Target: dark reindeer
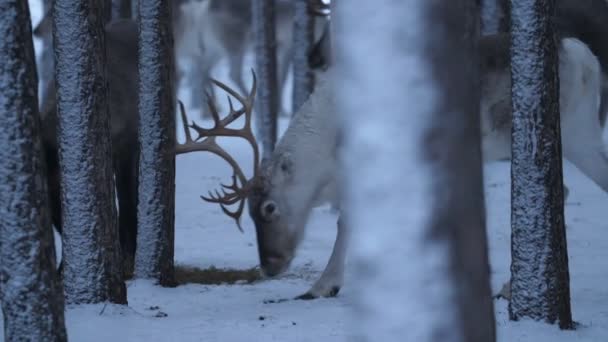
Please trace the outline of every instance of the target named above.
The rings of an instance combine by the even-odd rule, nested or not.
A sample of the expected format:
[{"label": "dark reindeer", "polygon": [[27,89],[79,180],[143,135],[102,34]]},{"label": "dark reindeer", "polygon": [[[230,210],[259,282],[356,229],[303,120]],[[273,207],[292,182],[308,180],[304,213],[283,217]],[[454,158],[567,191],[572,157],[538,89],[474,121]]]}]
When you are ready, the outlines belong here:
[{"label": "dark reindeer", "polygon": [[[137,221],[137,196],[139,148],[137,131],[138,127],[138,28],[136,23],[129,19],[117,19],[105,25],[109,113],[111,117],[111,139],[113,154],[113,168],[116,182],[120,238],[126,272],[132,272],[136,243]],[[54,79],[46,85],[45,97],[41,101],[42,136],[46,155],[50,202],[53,222],[58,232],[62,231],[60,188],[60,173],[58,156],[57,131],[56,93]],[[38,37],[51,35],[51,17],[47,14],[33,33]]]}]

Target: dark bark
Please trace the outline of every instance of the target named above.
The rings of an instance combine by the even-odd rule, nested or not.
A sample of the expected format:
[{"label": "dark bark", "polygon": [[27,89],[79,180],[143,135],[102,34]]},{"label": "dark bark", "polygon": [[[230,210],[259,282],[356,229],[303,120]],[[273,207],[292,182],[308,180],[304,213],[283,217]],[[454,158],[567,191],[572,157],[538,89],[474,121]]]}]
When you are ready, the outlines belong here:
[{"label": "dark bark", "polygon": [[111,11],[112,11],[111,15],[112,19],[121,18],[132,18],[132,0],[111,0]]},{"label": "dark bark", "polygon": [[0,161],[0,230],[0,299],[4,320],[4,340],[9,341],[27,340],[32,341],[67,341],[64,319],[64,303],[62,287],[56,271],[54,243],[48,206],[46,183],[44,179],[45,171],[40,132],[40,122],[38,110],[36,69],[29,9],[26,1],[10,0],[0,3],[0,61],[0,117]]},{"label": "dark bark", "polygon": [[256,113],[258,136],[262,146],[262,159],[269,158],[275,146],[277,139],[277,129],[278,107],[279,103],[278,92],[275,23],[275,0],[252,0],[252,27],[254,34],[256,62],[256,73],[258,81],[258,85],[256,103]]},{"label": "dark bark", "polygon": [[425,134],[424,153],[434,175],[433,184],[434,196],[429,238],[436,241],[446,241],[450,246],[450,276],[454,284],[461,340],[475,342],[496,341],[494,312],[489,277],[490,271],[487,247],[480,130],[480,105],[479,64],[478,25],[479,11],[475,0],[445,0],[430,6],[432,29],[426,48],[435,82],[441,97],[430,120],[432,126]]},{"label": "dark bark", "polygon": [[292,101],[293,113],[296,113],[299,108],[308,98],[314,87],[314,74],[309,65],[308,59],[314,44],[314,31],[315,19],[308,4],[312,3],[308,0],[293,0],[294,12],[294,27],[293,36],[294,44],[293,67],[293,99]]},{"label": "dark bark", "polygon": [[481,0],[481,34],[484,35],[509,32],[510,24],[510,17],[509,0]]},{"label": "dark bark", "polygon": [[555,10],[555,0],[537,0],[531,1],[511,0],[511,64],[513,119],[512,133],[511,202],[512,210],[511,217],[512,227],[511,250],[512,257],[511,272],[511,299],[509,305],[509,316],[513,321],[526,317],[551,323],[558,321],[561,328],[572,328],[570,303],[568,257],[564,223],[562,159],[560,128],[559,89],[557,43],[551,18]]},{"label": "dark bark", "polygon": [[69,0],[54,0],[53,33],[57,98],[59,161],[61,176],[63,259],[63,271],[66,301],[71,304],[105,302],[126,303],[126,288],[122,277],[121,256],[118,235],[110,135],[110,117],[108,112],[105,43],[103,27],[105,15],[103,2],[84,0],[76,2]]},{"label": "dark bark", "polygon": [[175,180],[175,96],[174,75],[175,71],[172,26],[171,4],[169,0],[139,0],[140,15],[139,66],[140,83],[139,92],[139,142],[141,151],[139,165],[139,178],[138,231],[135,272],[137,277],[154,279],[164,286],[173,285],[174,269],[173,259],[174,253]]}]

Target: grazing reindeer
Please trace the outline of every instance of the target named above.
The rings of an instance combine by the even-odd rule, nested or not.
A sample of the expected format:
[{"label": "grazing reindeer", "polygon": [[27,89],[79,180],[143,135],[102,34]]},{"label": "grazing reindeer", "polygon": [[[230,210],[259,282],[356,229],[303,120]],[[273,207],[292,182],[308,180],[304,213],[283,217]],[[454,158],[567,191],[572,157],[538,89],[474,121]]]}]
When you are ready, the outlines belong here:
[{"label": "grazing reindeer", "polygon": [[[125,265],[125,272],[132,271],[135,250],[137,223],[137,196],[139,147],[138,142],[138,105],[137,101],[138,85],[138,25],[130,19],[117,19],[105,25],[106,45],[109,113],[111,117],[111,139],[113,155],[113,167],[117,188],[120,239]],[[51,79],[41,103],[42,134],[47,163],[47,175],[53,223],[60,233],[62,224],[61,217],[60,178],[57,138],[57,119],[55,82]],[[47,15],[37,28],[35,34],[40,35],[51,34],[50,16]]]},{"label": "grazing reindeer", "polygon": [[[294,117],[271,157],[263,161],[251,180],[245,181],[240,171],[235,171],[234,184],[223,187],[231,192],[203,198],[208,201],[221,204],[223,210],[238,222],[243,210],[244,200],[248,199],[249,213],[256,227],[259,254],[262,271],[269,276],[279,275],[288,268],[302,239],[309,215],[313,207],[325,203],[331,203],[339,207],[338,182],[340,178],[337,158],[340,141],[340,130],[335,115],[330,70],[320,77],[317,88]],[[608,192],[608,160],[604,154],[601,133],[602,128],[599,111],[602,72],[598,59],[592,52],[608,47],[599,37],[603,36],[608,18],[608,4],[600,0],[575,14],[568,12],[558,12],[557,22],[562,34],[559,46],[560,100],[563,155],[604,190]],[[511,100],[509,38],[506,34],[483,37],[480,42],[482,87],[481,110],[484,161],[510,158]],[[321,276],[306,293],[296,298],[305,299],[335,296],[343,284],[345,258],[349,225],[339,218],[337,235],[330,259]],[[579,16],[597,17],[598,13],[603,13],[605,20],[581,29],[586,35],[576,35],[563,28],[575,22],[590,23]],[[204,136],[235,135],[223,129],[216,118],[216,131],[203,131],[194,124],[190,126]],[[225,205],[238,204],[238,209],[231,213]],[[224,157],[236,170],[234,159]],[[598,53],[603,66],[608,60]],[[182,148],[181,153],[196,150]]]}]

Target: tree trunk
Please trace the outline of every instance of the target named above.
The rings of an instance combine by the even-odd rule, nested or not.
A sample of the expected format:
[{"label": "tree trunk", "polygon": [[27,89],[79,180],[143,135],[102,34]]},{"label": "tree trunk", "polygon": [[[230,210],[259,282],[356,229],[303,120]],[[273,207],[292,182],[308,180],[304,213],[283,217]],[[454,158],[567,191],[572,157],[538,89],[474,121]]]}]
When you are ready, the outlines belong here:
[{"label": "tree trunk", "polygon": [[510,24],[510,18],[509,0],[481,0],[481,34],[486,35],[509,32]]},{"label": "tree trunk", "polygon": [[172,18],[170,0],[139,0],[140,13],[139,70],[140,79],[139,96],[139,141],[140,145],[139,180],[138,231],[135,272],[137,277],[154,279],[164,286],[173,285],[174,263],[175,169],[175,122],[174,53],[171,20]]},{"label": "tree trunk", "polygon": [[111,3],[112,6],[111,9],[112,14],[111,15],[113,19],[118,18],[132,18],[132,7],[131,0],[112,0]]},{"label": "tree trunk", "polygon": [[276,53],[275,18],[275,5],[274,0],[252,0],[252,26],[254,33],[256,62],[258,85],[256,103],[256,112],[258,136],[260,137],[262,148],[262,158],[269,158],[272,153],[277,140],[278,94],[277,66]]},{"label": "tree trunk", "polygon": [[293,70],[293,92],[292,111],[295,114],[302,104],[306,101],[313,90],[314,86],[314,74],[309,65],[308,58],[314,44],[314,31],[315,19],[310,10],[309,4],[310,0],[293,0],[294,12],[294,26],[293,37],[294,43]]},{"label": "tree trunk", "polygon": [[64,321],[64,302],[61,284],[56,271],[54,243],[48,206],[43,153],[41,143],[40,121],[38,111],[36,69],[29,10],[27,2],[18,0],[9,0],[0,3],[0,61],[0,117],[0,161],[0,230],[0,298],[4,320],[4,340],[9,341],[25,340],[34,341],[67,341]]},{"label": "tree trunk", "polygon": [[511,221],[512,227],[511,250],[512,257],[511,272],[511,299],[509,305],[509,317],[514,321],[526,317],[551,323],[558,321],[561,328],[572,328],[570,302],[568,259],[564,222],[562,160],[560,128],[558,66],[557,44],[551,18],[555,9],[555,0],[537,0],[531,1],[511,0],[511,65],[513,117],[512,139],[511,196]]},{"label": "tree trunk", "polygon": [[110,121],[107,98],[106,61],[104,31],[104,2],[61,0],[54,0],[54,26],[53,39],[54,43],[58,110],[59,156],[62,183],[61,188],[63,235],[63,271],[66,301],[71,304],[105,302],[126,303],[126,289],[123,279],[115,202],[115,192],[111,162]]},{"label": "tree trunk", "polygon": [[139,0],[132,0],[131,3],[131,11],[132,17],[134,20],[138,20],[139,16]]},{"label": "tree trunk", "polygon": [[495,325],[489,278],[480,139],[478,47],[478,8],[475,0],[413,1],[406,2],[353,0],[338,5],[332,15],[337,30],[336,95],[344,136],[344,161],[343,210],[353,231],[352,261],[357,277],[355,281],[354,336],[357,341],[399,341],[405,339],[415,341],[448,341],[495,342]]},{"label": "tree trunk", "polygon": [[[52,34],[44,34],[42,37],[42,49],[40,54],[38,63],[39,85],[39,98],[40,100],[44,99],[47,86],[54,77],[54,61],[52,39]],[[45,14],[52,9],[52,0],[43,0],[42,2],[44,15]]]}]

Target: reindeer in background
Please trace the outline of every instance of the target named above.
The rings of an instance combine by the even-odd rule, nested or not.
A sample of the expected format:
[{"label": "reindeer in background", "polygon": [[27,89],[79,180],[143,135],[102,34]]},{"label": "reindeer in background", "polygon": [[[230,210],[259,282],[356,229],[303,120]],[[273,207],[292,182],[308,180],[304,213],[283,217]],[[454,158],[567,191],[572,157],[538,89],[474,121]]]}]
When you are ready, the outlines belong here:
[{"label": "reindeer in background", "polygon": [[[204,94],[208,91],[215,99],[214,90],[211,86],[210,79],[212,69],[218,65],[223,59],[227,60],[230,80],[236,85],[239,92],[245,93],[246,89],[242,71],[247,54],[253,51],[252,11],[250,0],[193,0],[185,2],[179,6],[174,32],[176,53],[187,84],[191,89],[191,105],[195,108],[204,108]],[[292,2],[288,0],[279,0],[275,2],[276,16],[277,71],[279,88],[279,99],[283,98],[293,54],[293,21],[294,11]],[[326,6],[319,0],[313,0],[311,8],[315,8],[315,14],[320,14]],[[323,19],[316,19],[316,32],[318,37],[323,27]],[[209,117],[210,113],[204,110],[204,117]]]},{"label": "reindeer in background", "polygon": [[[258,153],[250,128],[251,102],[255,93],[255,83],[247,98],[240,97],[234,91],[229,93],[243,105],[237,112],[232,107],[228,116],[221,120],[214,110],[215,127],[209,130],[201,128],[194,123],[187,125],[188,120],[182,110],[182,115],[187,141],[178,148],[177,153],[207,151],[217,154],[228,162],[234,171],[231,185],[222,185],[222,191],[202,198],[206,201],[219,204],[224,212],[235,220],[238,226],[247,199],[249,213],[255,225],[261,269],[268,276],[276,276],[288,268],[303,237],[308,217],[314,207],[326,203],[340,207],[338,186],[341,174],[338,161],[341,132],[336,116],[331,80],[332,71],[330,67],[325,73],[319,75],[317,87],[308,100],[294,116],[270,158],[258,165]],[[559,56],[561,122],[564,157],[570,161],[601,188],[608,193],[608,159],[605,154],[602,136],[604,113],[600,113],[600,100],[602,96],[602,67],[608,67],[608,56],[602,52],[608,48],[608,37],[608,4],[603,0],[594,0],[591,4],[579,5],[572,0],[561,0],[557,3],[564,8],[574,7],[578,11],[558,11],[556,21],[560,35]],[[510,157],[511,136],[510,77],[510,38],[506,35],[489,35],[480,40],[481,66],[481,118],[483,155],[486,162]],[[344,282],[344,266],[348,237],[348,223],[338,218],[338,232],[328,264],[320,277],[305,294],[296,298],[302,299],[336,296]],[[235,136],[247,139],[254,149],[254,177],[247,179],[234,159],[215,143],[216,136]],[[225,127],[239,115],[246,115],[247,121],[243,130],[230,130]],[[189,129],[196,131],[199,136],[192,140]],[[231,205],[236,205],[236,211],[229,210]],[[601,17],[606,20],[594,20]]]}]

